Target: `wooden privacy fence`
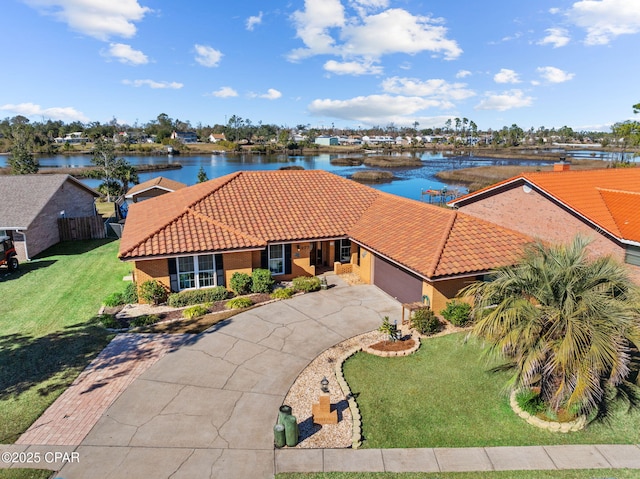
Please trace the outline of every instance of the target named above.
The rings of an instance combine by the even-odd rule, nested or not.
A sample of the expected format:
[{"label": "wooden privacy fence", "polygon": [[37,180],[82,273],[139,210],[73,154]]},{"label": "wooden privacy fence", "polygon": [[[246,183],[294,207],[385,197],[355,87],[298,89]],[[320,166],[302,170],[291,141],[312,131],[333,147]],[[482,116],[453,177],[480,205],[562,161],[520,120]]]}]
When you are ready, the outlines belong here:
[{"label": "wooden privacy fence", "polygon": [[105,229],[102,217],[100,216],[90,216],[88,217],[66,218],[58,218],[58,227],[61,241],[94,239],[100,239],[105,238]]}]

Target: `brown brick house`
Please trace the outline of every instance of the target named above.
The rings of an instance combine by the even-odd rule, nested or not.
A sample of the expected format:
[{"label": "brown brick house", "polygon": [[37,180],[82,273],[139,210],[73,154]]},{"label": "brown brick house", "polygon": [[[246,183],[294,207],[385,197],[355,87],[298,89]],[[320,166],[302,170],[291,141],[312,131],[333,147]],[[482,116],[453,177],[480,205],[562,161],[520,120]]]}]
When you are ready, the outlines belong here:
[{"label": "brown brick house", "polygon": [[64,174],[46,175],[20,175],[0,176],[0,235],[7,234],[12,237],[20,260],[29,259],[60,241],[60,233],[58,227],[58,218],[74,218],[96,216],[95,200],[102,195],[71,176]]},{"label": "brown brick house", "polygon": [[566,166],[558,171],[525,173],[459,198],[449,203],[460,211],[549,242],[566,242],[578,234],[591,239],[590,250],[597,255],[610,255],[627,264],[634,278],[640,282],[640,168],[603,169],[593,170],[567,170]]},{"label": "brown brick house", "polygon": [[514,261],[531,238],[462,213],[388,194],[323,171],[288,171],[238,172],[131,205],[120,248],[120,259],[134,262],[134,278],[138,283],[151,278],[158,279],[173,291],[227,284],[234,271],[249,273],[255,268],[269,268],[277,281],[304,275],[314,275],[330,269],[353,271],[365,282],[375,284],[402,302],[419,301],[426,295],[436,312],[464,285],[480,277],[493,267]]}]

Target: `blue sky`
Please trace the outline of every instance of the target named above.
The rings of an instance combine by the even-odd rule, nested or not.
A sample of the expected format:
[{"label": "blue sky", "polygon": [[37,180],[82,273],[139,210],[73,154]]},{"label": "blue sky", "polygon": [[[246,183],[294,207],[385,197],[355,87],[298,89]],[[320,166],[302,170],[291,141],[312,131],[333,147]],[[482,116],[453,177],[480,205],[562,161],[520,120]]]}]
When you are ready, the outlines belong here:
[{"label": "blue sky", "polygon": [[233,114],[252,121],[291,126],[300,124],[327,127],[408,126],[418,122],[421,128],[443,126],[447,118],[469,118],[482,130],[517,124],[524,129],[569,126],[577,130],[609,130],[613,123],[634,117],[631,106],[639,101],[640,0],[433,1],[413,0],[174,1],[167,0],[4,0],[3,5],[3,45],[0,56],[3,72],[0,93],[0,118],[23,115],[35,121],[52,119],[107,122],[113,118],[128,124],[149,122],[161,113],[197,125],[225,123]]}]

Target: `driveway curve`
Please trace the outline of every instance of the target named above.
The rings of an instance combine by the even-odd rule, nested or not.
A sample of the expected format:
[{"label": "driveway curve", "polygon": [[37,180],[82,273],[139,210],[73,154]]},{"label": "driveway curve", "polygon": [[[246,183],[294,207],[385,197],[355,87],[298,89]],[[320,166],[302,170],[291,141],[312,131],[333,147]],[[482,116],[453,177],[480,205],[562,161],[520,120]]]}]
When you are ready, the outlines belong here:
[{"label": "driveway curve", "polygon": [[169,478],[271,478],[274,474],[273,428],[278,409],[299,373],[322,351],[343,340],[376,328],[384,316],[400,320],[400,305],[376,287],[364,285],[348,286],[336,276],[329,276],[330,289],[269,304],[240,314],[215,326],[191,342],[164,356],[132,383],[102,416],[77,449],[80,461],[66,465],[58,475],[67,479],[113,479],[138,477]]}]

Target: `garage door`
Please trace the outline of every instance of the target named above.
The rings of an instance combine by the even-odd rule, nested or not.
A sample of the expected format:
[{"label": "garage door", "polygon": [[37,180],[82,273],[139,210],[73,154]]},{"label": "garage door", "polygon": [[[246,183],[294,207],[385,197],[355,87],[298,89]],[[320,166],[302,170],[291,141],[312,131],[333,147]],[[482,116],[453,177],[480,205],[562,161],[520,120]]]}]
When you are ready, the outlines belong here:
[{"label": "garage door", "polygon": [[407,303],[422,300],[422,279],[410,273],[394,264],[379,257],[374,256],[374,284],[391,296],[395,297],[400,302]]}]

